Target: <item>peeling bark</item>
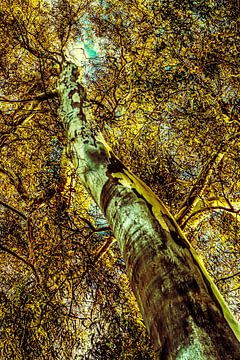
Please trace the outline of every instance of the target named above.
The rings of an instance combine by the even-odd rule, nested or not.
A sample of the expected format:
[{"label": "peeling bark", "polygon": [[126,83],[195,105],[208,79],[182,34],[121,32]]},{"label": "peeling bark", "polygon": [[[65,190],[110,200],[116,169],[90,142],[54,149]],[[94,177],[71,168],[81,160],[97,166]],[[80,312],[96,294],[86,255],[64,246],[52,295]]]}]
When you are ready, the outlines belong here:
[{"label": "peeling bark", "polygon": [[59,114],[66,127],[69,142],[68,153],[78,176],[89,193],[105,214],[107,220],[113,231],[121,249],[126,265],[128,276],[149,333],[159,359],[197,359],[201,360],[226,359],[240,359],[240,353],[239,341],[240,335],[239,326],[233,317],[224,301],[200,260],[165,206],[148,187],[119,161],[105,142],[92,120],[88,120],[83,111],[85,91],[78,80],[79,76],[77,68],[74,64],[68,64],[62,74],[59,85],[59,91],[61,102],[61,107]]}]

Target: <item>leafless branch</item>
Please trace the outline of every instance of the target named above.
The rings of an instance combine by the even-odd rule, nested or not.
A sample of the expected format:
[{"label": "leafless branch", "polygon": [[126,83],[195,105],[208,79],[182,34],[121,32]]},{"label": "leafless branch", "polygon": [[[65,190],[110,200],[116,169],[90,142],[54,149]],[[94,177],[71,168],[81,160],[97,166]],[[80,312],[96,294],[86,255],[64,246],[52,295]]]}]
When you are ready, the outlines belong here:
[{"label": "leafless branch", "polygon": [[27,220],[27,216],[18,210],[4,202],[0,200],[0,204],[5,207],[14,212],[25,220]]},{"label": "leafless branch", "polygon": [[108,250],[111,246],[116,240],[113,236],[109,236],[111,237],[107,237],[106,241],[104,243],[99,249],[94,257],[94,262],[97,263],[102,256],[103,258],[103,256]]},{"label": "leafless branch", "polygon": [[24,263],[26,266],[30,267],[34,274],[38,283],[39,283],[39,279],[40,280],[35,268],[32,264],[27,261],[22,257],[13,251],[4,246],[0,244],[0,250],[4,251],[13,256]]},{"label": "leafless branch", "polygon": [[240,275],[240,271],[237,272],[237,273],[224,277],[219,279],[214,282],[217,283],[221,281],[225,281],[234,277]]},{"label": "leafless branch", "polygon": [[57,92],[55,91],[47,93],[49,92],[39,94],[34,97],[27,99],[11,99],[4,97],[6,96],[1,96],[0,98],[0,102],[13,103],[31,102],[32,101],[45,101],[57,97]]}]

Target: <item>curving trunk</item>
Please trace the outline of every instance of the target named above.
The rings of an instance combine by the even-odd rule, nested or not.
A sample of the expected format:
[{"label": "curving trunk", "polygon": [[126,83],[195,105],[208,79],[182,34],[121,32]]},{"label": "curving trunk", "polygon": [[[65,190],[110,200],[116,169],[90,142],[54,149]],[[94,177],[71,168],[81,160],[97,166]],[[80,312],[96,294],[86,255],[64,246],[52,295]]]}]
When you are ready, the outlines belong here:
[{"label": "curving trunk", "polygon": [[240,335],[239,326],[209,276],[206,270],[167,209],[151,190],[137,177],[128,170],[115,156],[91,121],[87,119],[83,112],[83,107],[85,92],[78,79],[78,68],[73,64],[68,64],[62,73],[59,84],[59,91],[61,103],[59,114],[66,127],[69,145],[67,153],[82,183],[106,216],[121,249],[126,265],[128,276],[153,344],[159,359],[197,359],[201,360],[226,359],[240,359]]}]

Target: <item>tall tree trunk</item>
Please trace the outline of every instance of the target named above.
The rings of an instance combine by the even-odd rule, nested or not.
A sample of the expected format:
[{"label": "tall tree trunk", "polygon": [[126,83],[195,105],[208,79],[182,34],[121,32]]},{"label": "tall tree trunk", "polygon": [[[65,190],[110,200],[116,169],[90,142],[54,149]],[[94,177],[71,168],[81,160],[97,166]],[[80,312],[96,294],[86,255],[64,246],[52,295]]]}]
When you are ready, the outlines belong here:
[{"label": "tall tree trunk", "polygon": [[164,205],[148,187],[119,161],[105,142],[92,120],[88,120],[84,114],[83,107],[85,92],[78,79],[79,75],[77,67],[73,64],[68,64],[62,73],[59,84],[59,91],[61,102],[60,116],[66,127],[69,145],[68,153],[81,181],[105,215],[120,246],[126,265],[128,276],[149,333],[159,359],[199,359],[203,360],[222,359],[240,359],[240,348],[239,343],[240,335],[239,326],[209,276],[204,266]]}]

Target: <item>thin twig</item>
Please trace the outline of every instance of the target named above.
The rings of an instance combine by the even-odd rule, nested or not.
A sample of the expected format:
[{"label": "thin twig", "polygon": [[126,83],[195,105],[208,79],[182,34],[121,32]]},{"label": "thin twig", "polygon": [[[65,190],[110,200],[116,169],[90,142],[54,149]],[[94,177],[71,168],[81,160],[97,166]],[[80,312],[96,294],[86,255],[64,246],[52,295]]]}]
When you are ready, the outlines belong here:
[{"label": "thin twig", "polygon": [[13,256],[24,263],[26,265],[31,268],[35,276],[38,283],[39,283],[40,280],[38,275],[34,266],[23,258],[13,251],[0,244],[0,250],[4,251]]},{"label": "thin twig", "polygon": [[27,216],[23,213],[11,206],[0,200],[0,205],[2,205],[10,210],[14,212],[24,219],[25,220],[27,220]]},{"label": "thin twig", "polygon": [[219,279],[214,282],[217,283],[218,283],[218,282],[227,280],[234,277],[238,275],[240,275],[240,271],[237,272],[237,273],[224,277]]}]

